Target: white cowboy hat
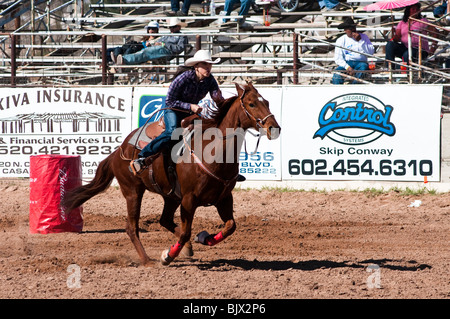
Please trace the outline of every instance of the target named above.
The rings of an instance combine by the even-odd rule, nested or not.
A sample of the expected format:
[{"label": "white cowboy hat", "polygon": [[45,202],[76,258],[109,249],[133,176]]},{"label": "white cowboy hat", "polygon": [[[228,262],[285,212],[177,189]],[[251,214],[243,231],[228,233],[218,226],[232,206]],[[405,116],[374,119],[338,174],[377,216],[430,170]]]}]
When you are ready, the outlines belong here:
[{"label": "white cowboy hat", "polygon": [[181,21],[176,17],[171,17],[168,24],[168,27],[177,26],[177,25],[181,26]]},{"label": "white cowboy hat", "polygon": [[211,53],[207,50],[200,50],[195,53],[193,57],[186,60],[184,64],[189,67],[194,65],[200,62],[204,62],[214,64],[218,63],[222,59],[218,58],[213,61],[211,58]]},{"label": "white cowboy hat", "polygon": [[159,30],[159,23],[155,21],[150,21],[146,27],[144,28],[147,30],[151,28],[158,28]]}]

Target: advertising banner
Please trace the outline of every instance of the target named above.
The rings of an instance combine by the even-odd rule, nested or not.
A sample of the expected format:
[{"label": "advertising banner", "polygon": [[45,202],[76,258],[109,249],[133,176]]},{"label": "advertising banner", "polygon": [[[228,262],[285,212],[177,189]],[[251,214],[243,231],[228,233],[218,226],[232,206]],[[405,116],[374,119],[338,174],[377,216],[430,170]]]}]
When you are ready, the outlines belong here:
[{"label": "advertising banner", "polygon": [[[440,181],[440,110],[442,95],[442,86],[406,85],[381,85],[377,86],[350,85],[346,86],[318,86],[256,87],[261,95],[269,101],[271,110],[281,127],[281,137],[276,140],[269,140],[263,135],[258,141],[257,132],[252,130],[246,133],[245,142],[239,155],[239,172],[249,180],[362,180],[409,181]],[[164,112],[156,112],[164,107],[168,87],[119,87],[109,88],[96,87],[92,88],[0,88],[0,177],[29,177],[29,158],[33,155],[78,155],[82,157],[83,178],[93,177],[99,162],[116,149],[131,131],[147,122],[160,119]],[[221,87],[225,98],[238,94],[234,87]],[[198,104],[206,107],[212,103],[208,96]]]},{"label": "advertising banner", "polygon": [[283,93],[283,127],[282,136],[283,180],[375,180],[398,181],[436,181],[440,181],[440,159],[439,155],[440,135],[440,110],[442,94],[442,86],[396,85],[365,86],[351,85],[345,86],[286,87]]},{"label": "advertising banner", "polygon": [[0,88],[0,177],[29,177],[29,166],[30,156],[37,155],[81,155],[83,178],[93,177],[99,162],[105,158],[117,148],[131,131],[132,88],[109,88],[93,87],[86,88]]}]

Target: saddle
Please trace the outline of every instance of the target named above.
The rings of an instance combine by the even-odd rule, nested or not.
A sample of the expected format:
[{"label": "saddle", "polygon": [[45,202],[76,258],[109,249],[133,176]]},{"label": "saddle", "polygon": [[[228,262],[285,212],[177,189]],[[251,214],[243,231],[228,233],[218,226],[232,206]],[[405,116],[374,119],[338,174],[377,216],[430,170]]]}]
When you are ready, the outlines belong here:
[{"label": "saddle", "polygon": [[[164,168],[168,179],[171,185],[171,189],[168,193],[164,193],[161,188],[154,179],[154,175],[152,165],[149,166],[149,177],[153,187],[157,192],[163,196],[173,197],[181,201],[181,196],[180,187],[176,171],[175,164],[170,155],[170,150],[162,152],[164,163]],[[130,140],[129,143],[141,150],[154,139],[165,131],[165,125],[164,120],[162,117],[159,121],[153,122],[145,125],[141,130],[137,130]],[[189,134],[192,130],[194,126],[192,122],[200,117],[196,114],[194,114],[187,117],[181,121],[181,127],[186,129],[186,133]],[[181,150],[176,153],[180,154]]]},{"label": "saddle", "polygon": [[[150,123],[151,124],[146,125],[145,130],[144,128],[145,136],[137,142],[140,149],[142,149],[154,139],[165,131],[165,125],[164,118],[161,118],[159,121]],[[145,139],[148,138],[149,140]]]},{"label": "saddle", "polygon": [[[138,130],[135,135],[140,134],[136,138],[132,137],[129,143],[134,144],[141,150],[154,139],[165,131],[165,125],[164,120],[162,117],[159,121],[153,122],[145,125],[143,129],[144,133],[143,135],[141,130]],[[194,114],[187,117],[181,121],[181,127],[189,130],[190,132],[193,128],[193,124],[194,120],[201,118],[196,114]],[[138,140],[136,144],[136,139]]]}]

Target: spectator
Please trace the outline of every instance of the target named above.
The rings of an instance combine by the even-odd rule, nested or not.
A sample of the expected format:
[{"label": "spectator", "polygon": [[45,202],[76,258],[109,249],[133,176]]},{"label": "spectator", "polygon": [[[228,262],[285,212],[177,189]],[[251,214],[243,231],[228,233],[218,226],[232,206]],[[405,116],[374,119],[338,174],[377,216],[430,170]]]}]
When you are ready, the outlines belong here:
[{"label": "spectator", "polygon": [[448,7],[450,3],[449,1],[444,0],[441,5],[437,6],[433,11],[434,17],[437,18],[438,18],[444,15],[448,12]]},{"label": "spectator", "polygon": [[152,45],[157,41],[158,37],[151,34],[154,33],[159,33],[159,23],[155,21],[150,21],[146,27],[147,34],[148,33],[150,33],[150,35],[142,40],[142,42],[141,42],[144,48],[145,48]]},{"label": "spectator", "polygon": [[[414,15],[414,18],[425,22],[429,22],[426,18],[422,17],[419,11],[421,6],[419,2],[405,8],[403,17],[396,27],[394,37],[386,45],[386,53],[385,57],[387,61],[395,61],[395,57],[401,58],[405,62],[409,64],[408,39],[409,26],[408,21],[410,16]],[[427,38],[422,38],[421,44],[422,51],[421,53],[424,60],[428,55],[436,50],[436,43],[434,40],[430,49]],[[411,23],[411,30],[423,34],[428,34],[433,28],[423,23],[415,21]],[[412,58],[415,63],[417,60],[419,48],[419,39],[418,35],[411,34]],[[400,68],[397,64],[395,68]]]},{"label": "spectator", "polygon": [[317,0],[319,4],[321,11],[338,11],[344,8],[342,5],[339,1],[340,0]]},{"label": "spectator", "polygon": [[[354,72],[357,71],[365,71],[369,69],[367,61],[367,56],[361,53],[372,55],[374,52],[374,48],[370,40],[367,35],[356,31],[356,24],[351,18],[347,18],[347,19],[337,27],[344,30],[346,34],[341,37],[336,41],[335,56],[335,61],[338,66],[335,71],[341,71],[345,70],[347,74],[348,74],[359,79],[363,76],[364,72]],[[332,84],[343,84],[344,80],[343,76],[339,74],[334,74],[332,80]],[[354,80],[353,84],[359,83],[358,81]]]},{"label": "spectator", "polygon": [[119,55],[116,61],[118,65],[134,65],[143,63],[149,61],[177,55],[184,51],[188,43],[188,37],[181,35],[181,28],[180,21],[175,17],[171,17],[168,25],[171,33],[171,35],[163,36],[153,44],[138,52],[133,54]]},{"label": "spectator", "polygon": [[[230,16],[235,4],[239,2],[240,2],[240,9],[238,15],[241,16],[247,16],[252,3],[252,0],[225,0],[224,11],[225,11],[227,16]],[[245,18],[239,19],[239,24],[243,24],[245,22]]]},{"label": "spectator", "polygon": [[[433,10],[434,17],[438,19],[445,15],[449,13],[450,9],[450,1],[448,1],[444,0],[441,5],[440,5]],[[450,16],[447,16],[446,19],[444,19],[440,20],[441,24],[447,25],[450,24]]]},{"label": "spectator", "polygon": [[145,28],[149,35],[142,38],[140,42],[134,41],[129,41],[122,46],[107,49],[107,61],[115,63],[118,55],[130,54],[135,53],[145,48],[155,41],[157,37],[150,34],[159,32],[159,26],[158,22],[154,21],[150,21]]},{"label": "spectator", "polygon": [[188,15],[191,4],[191,0],[183,0],[183,5],[180,12],[179,1],[180,0],[171,0],[171,10],[170,15],[186,16]]}]

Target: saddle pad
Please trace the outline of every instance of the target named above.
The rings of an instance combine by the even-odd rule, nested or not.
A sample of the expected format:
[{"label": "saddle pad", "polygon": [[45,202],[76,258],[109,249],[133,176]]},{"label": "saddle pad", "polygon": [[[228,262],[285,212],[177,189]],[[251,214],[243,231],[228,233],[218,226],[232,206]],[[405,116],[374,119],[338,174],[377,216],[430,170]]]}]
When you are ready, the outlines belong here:
[{"label": "saddle pad", "polygon": [[152,141],[152,140],[153,139],[146,135],[147,129],[150,125],[154,124],[154,122],[151,123],[148,123],[143,126],[136,131],[130,139],[128,143],[136,147],[137,149],[142,150],[143,147]]},{"label": "saddle pad", "polygon": [[[130,139],[128,143],[136,147],[137,149],[141,150],[157,136],[164,131],[164,121],[159,121],[161,122],[156,122],[148,123],[143,126],[136,131]],[[189,125],[188,127],[184,128],[183,137],[189,141],[194,132],[193,125]],[[184,151],[184,144],[181,144],[176,152],[177,156],[181,156]]]}]

